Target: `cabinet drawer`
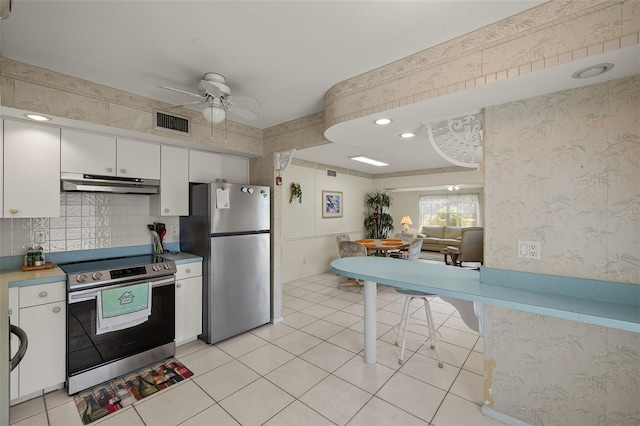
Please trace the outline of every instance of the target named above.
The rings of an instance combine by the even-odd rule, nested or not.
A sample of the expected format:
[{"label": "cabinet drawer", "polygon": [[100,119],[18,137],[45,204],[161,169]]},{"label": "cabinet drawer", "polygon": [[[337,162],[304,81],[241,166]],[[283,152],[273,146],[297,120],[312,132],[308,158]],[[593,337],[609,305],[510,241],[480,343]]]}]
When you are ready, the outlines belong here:
[{"label": "cabinet drawer", "polygon": [[57,282],[54,283],[21,287],[19,295],[20,308],[40,305],[48,303],[57,302],[66,300],[66,282]]},{"label": "cabinet drawer", "polygon": [[202,262],[192,262],[194,263],[180,264],[176,265],[176,279],[178,280],[191,277],[200,276],[202,275]]}]

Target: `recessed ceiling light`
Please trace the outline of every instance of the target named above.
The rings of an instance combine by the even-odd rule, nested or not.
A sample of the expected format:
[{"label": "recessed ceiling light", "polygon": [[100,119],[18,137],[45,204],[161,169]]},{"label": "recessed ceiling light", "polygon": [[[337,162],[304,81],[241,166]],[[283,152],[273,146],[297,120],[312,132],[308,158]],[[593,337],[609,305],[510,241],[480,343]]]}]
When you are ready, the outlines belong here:
[{"label": "recessed ceiling light", "polygon": [[407,139],[412,138],[416,136],[416,134],[412,132],[405,132],[399,135],[401,136],[399,137]]},{"label": "recessed ceiling light", "polygon": [[387,166],[390,164],[361,155],[359,156],[349,157],[350,159],[361,162],[380,167],[383,166]]},{"label": "recessed ceiling light", "polygon": [[387,118],[379,118],[374,121],[375,124],[380,125],[387,125],[391,123],[392,121],[391,119]]},{"label": "recessed ceiling light", "polygon": [[25,114],[26,117],[32,120],[37,121],[45,122],[47,121],[51,121],[51,117],[50,119],[49,117],[37,114]]},{"label": "recessed ceiling light", "polygon": [[597,76],[609,71],[615,66],[611,63],[603,63],[584,68],[572,74],[572,78],[577,79],[589,78]]}]

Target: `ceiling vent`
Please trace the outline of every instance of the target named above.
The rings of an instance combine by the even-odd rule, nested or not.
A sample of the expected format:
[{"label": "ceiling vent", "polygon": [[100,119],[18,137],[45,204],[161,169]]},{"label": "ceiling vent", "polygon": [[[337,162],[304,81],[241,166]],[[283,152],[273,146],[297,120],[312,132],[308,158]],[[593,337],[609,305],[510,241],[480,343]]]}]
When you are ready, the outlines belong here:
[{"label": "ceiling vent", "polygon": [[327,176],[333,177],[337,177],[337,172],[336,170],[332,170],[328,169],[327,172]]},{"label": "ceiling vent", "polygon": [[154,110],[154,129],[175,132],[182,134],[190,134],[190,120],[186,117],[169,114]]}]

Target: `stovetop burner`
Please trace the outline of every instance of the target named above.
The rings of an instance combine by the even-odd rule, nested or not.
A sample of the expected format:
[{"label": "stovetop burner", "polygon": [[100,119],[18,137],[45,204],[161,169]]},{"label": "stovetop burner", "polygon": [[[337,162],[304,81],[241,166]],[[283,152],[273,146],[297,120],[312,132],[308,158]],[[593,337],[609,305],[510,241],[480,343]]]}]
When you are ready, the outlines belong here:
[{"label": "stovetop burner", "polygon": [[67,275],[68,290],[76,290],[116,283],[133,279],[143,279],[172,274],[176,272],[175,262],[158,255],[142,255],[100,259],[74,262],[58,265]]}]

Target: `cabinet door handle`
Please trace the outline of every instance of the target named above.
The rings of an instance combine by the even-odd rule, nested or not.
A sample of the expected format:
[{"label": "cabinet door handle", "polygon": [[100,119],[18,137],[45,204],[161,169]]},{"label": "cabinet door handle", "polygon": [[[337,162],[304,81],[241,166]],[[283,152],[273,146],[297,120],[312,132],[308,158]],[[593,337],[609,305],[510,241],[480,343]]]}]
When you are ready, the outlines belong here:
[{"label": "cabinet door handle", "polygon": [[11,214],[15,214],[18,213],[18,210],[14,208],[10,208],[12,209],[9,209],[9,211]]},{"label": "cabinet door handle", "polygon": [[43,291],[39,293],[39,297],[44,298],[46,298],[48,295],[49,294],[45,291]]},{"label": "cabinet door handle", "polygon": [[183,284],[180,283],[176,284],[177,289],[178,288],[181,288],[183,286],[181,285]]},{"label": "cabinet door handle", "polygon": [[106,171],[110,173],[114,170],[110,167],[109,167],[105,169],[107,170]]},{"label": "cabinet door handle", "polygon": [[52,309],[53,313],[59,313],[61,310],[61,308],[57,306]]},{"label": "cabinet door handle", "polygon": [[9,316],[12,316],[12,309],[9,309]]},{"label": "cabinet door handle", "polygon": [[120,170],[121,174],[126,174],[126,169],[122,169]]},{"label": "cabinet door handle", "polygon": [[185,272],[187,273],[191,273],[191,269],[189,268],[187,268]]},{"label": "cabinet door handle", "polygon": [[165,213],[168,213],[169,211],[168,207],[167,209],[166,207],[164,210]]}]

